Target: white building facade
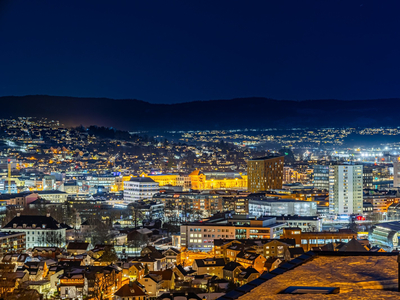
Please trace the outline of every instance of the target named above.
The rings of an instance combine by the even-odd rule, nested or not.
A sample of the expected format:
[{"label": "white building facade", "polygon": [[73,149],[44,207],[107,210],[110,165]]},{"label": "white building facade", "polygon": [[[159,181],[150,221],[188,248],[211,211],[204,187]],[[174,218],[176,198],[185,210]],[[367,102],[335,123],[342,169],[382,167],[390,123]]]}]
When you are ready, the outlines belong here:
[{"label": "white building facade", "polygon": [[400,187],[400,161],[398,160],[397,160],[393,162],[393,187]]},{"label": "white building facade", "polygon": [[331,165],[329,172],[329,210],[331,214],[339,215],[362,214],[363,210],[363,165]]},{"label": "white building facade", "polygon": [[1,232],[24,232],[26,235],[26,249],[37,247],[64,247],[66,243],[66,228],[59,223],[53,218],[49,215],[45,216],[29,215],[21,215],[17,214],[10,222],[0,229]]},{"label": "white building facade", "polygon": [[124,181],[124,202],[134,202],[140,200],[151,198],[155,194],[159,192],[159,183],[148,177],[133,177],[128,181]]}]

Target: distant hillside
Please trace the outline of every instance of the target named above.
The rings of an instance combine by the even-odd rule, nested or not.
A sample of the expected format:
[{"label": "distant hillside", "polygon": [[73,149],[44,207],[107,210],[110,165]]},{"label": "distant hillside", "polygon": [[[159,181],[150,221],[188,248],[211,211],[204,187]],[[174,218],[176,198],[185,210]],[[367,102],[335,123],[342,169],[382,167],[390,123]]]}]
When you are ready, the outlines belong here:
[{"label": "distant hillside", "polygon": [[58,120],[68,126],[85,125],[91,125],[108,126],[126,130],[180,130],[203,129],[260,128],[276,127],[281,128],[304,127],[318,127],[399,126],[400,99],[355,100],[351,101],[335,100],[308,100],[304,101],[276,100],[264,98],[244,98],[228,100],[219,100],[201,101],[173,104],[153,104],[138,100],[116,100],[104,98],[83,98],[52,96],[32,95],[19,97],[12,96],[0,97],[1,103],[0,118],[17,117],[22,116],[45,117]]}]

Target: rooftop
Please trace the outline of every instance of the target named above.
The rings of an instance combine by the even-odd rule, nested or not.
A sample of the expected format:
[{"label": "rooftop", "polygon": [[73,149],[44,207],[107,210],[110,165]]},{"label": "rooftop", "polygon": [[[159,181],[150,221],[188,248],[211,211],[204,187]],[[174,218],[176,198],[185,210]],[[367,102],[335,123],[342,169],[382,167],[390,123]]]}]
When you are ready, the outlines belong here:
[{"label": "rooftop", "polygon": [[[400,293],[396,291],[397,287],[398,271],[397,259],[398,253],[394,253],[342,252],[308,252],[293,260],[282,265],[278,268],[269,273],[265,273],[259,278],[243,286],[238,288],[222,297],[218,300],[237,299],[243,300],[264,299],[353,299],[396,299],[400,297]],[[310,292],[302,296],[293,294],[282,295],[281,292],[289,287],[302,287],[321,288],[333,287],[341,289],[339,294],[335,294],[323,295]]]},{"label": "rooftop", "polygon": [[133,177],[129,179],[131,180],[130,181],[135,182],[146,183],[144,182],[150,183],[154,183],[156,182],[152,179],[148,177]]}]

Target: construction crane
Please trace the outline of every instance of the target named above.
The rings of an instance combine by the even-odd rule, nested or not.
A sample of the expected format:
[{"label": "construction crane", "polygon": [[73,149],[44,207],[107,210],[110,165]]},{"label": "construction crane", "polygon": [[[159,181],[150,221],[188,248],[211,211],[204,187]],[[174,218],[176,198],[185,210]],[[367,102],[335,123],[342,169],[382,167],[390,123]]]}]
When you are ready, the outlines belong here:
[{"label": "construction crane", "polygon": [[11,194],[11,159],[8,159],[8,193]]}]

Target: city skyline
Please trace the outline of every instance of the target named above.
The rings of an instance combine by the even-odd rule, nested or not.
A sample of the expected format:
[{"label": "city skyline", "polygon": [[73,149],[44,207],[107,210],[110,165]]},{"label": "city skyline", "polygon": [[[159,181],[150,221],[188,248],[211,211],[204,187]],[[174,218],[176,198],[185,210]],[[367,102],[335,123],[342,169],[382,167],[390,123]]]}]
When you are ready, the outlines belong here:
[{"label": "city skyline", "polygon": [[0,0],[0,195],[0,300],[176,300],[331,299],[400,299],[400,141],[398,76],[400,39],[400,2],[350,1],[222,1],[50,0]]}]

